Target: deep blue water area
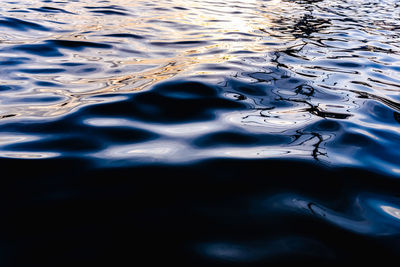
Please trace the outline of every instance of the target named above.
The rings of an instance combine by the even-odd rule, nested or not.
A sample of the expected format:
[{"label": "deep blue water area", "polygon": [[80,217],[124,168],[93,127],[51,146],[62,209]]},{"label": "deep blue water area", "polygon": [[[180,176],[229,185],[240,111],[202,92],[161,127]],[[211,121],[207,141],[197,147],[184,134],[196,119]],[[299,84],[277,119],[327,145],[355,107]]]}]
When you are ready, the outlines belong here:
[{"label": "deep blue water area", "polygon": [[397,0],[298,0],[236,0],[214,1],[180,0],[137,1],[123,0],[97,1],[5,0],[0,8],[0,210],[2,225],[0,229],[0,266],[122,266],[168,264],[190,266],[265,266],[272,263],[380,263],[400,259],[400,6]]}]

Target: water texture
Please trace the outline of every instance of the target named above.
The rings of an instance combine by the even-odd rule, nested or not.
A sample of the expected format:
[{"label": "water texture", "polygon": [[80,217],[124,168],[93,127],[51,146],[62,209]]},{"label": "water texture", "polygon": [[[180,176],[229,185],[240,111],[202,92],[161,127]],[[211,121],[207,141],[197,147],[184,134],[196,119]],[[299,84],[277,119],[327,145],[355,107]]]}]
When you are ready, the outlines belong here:
[{"label": "water texture", "polygon": [[6,226],[0,232],[0,262],[5,266],[70,266],[78,264],[133,264],[140,260],[181,263],[191,266],[263,266],[267,263],[294,261],[331,262],[367,262],[398,258],[400,246],[400,127],[400,6],[397,0],[307,0],[238,0],[212,1],[180,0],[136,1],[122,0],[100,1],[87,0],[61,1],[18,0],[2,2],[0,9],[0,120],[1,213]]}]

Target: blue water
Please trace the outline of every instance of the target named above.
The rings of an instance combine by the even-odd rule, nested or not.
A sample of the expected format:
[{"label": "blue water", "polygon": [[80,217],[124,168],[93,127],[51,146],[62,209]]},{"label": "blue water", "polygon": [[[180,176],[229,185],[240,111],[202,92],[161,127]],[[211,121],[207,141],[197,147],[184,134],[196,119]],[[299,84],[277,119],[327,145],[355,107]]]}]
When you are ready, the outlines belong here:
[{"label": "blue water", "polygon": [[192,266],[264,266],[269,263],[304,262],[381,262],[400,258],[400,6],[397,0],[308,0],[236,0],[214,1],[180,0],[136,1],[122,0],[100,1],[89,0],[59,1],[20,0],[2,2],[0,10],[0,164],[2,175],[0,187],[2,226],[0,233],[0,266],[67,266],[107,264],[114,266],[134,265],[144,259],[148,264],[171,263]]}]

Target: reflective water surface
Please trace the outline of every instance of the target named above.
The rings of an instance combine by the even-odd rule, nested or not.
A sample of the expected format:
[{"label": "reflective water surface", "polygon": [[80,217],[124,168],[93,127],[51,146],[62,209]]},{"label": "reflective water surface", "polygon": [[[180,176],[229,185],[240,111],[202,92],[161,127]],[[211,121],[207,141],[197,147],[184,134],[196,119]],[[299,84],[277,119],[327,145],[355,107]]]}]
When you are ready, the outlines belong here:
[{"label": "reflective water surface", "polygon": [[3,171],[1,209],[7,227],[0,231],[1,261],[7,266],[43,266],[108,263],[134,263],[141,258],[150,262],[162,260],[201,266],[218,265],[263,265],[270,262],[301,261],[367,261],[398,257],[400,226],[399,178],[400,174],[400,6],[397,0],[356,1],[352,0],[236,0],[214,1],[180,0],[137,1],[121,0],[99,1],[88,0],[60,1],[19,0],[2,2],[0,14],[0,165]]}]

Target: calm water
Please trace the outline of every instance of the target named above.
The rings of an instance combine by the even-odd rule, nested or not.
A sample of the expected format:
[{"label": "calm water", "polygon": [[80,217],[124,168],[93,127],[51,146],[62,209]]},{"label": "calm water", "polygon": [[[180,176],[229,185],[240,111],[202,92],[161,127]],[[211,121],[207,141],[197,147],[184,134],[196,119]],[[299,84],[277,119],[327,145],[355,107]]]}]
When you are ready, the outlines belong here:
[{"label": "calm water", "polygon": [[122,0],[99,1],[5,0],[0,8],[0,164],[2,176],[0,187],[2,226],[0,233],[0,261],[2,266],[72,266],[105,263],[115,266],[131,266],[139,261],[184,264],[188,266],[264,266],[268,263],[295,261],[361,262],[382,261],[400,258],[400,6],[398,0],[307,0],[235,0],[213,1],[179,0],[136,1]]}]

